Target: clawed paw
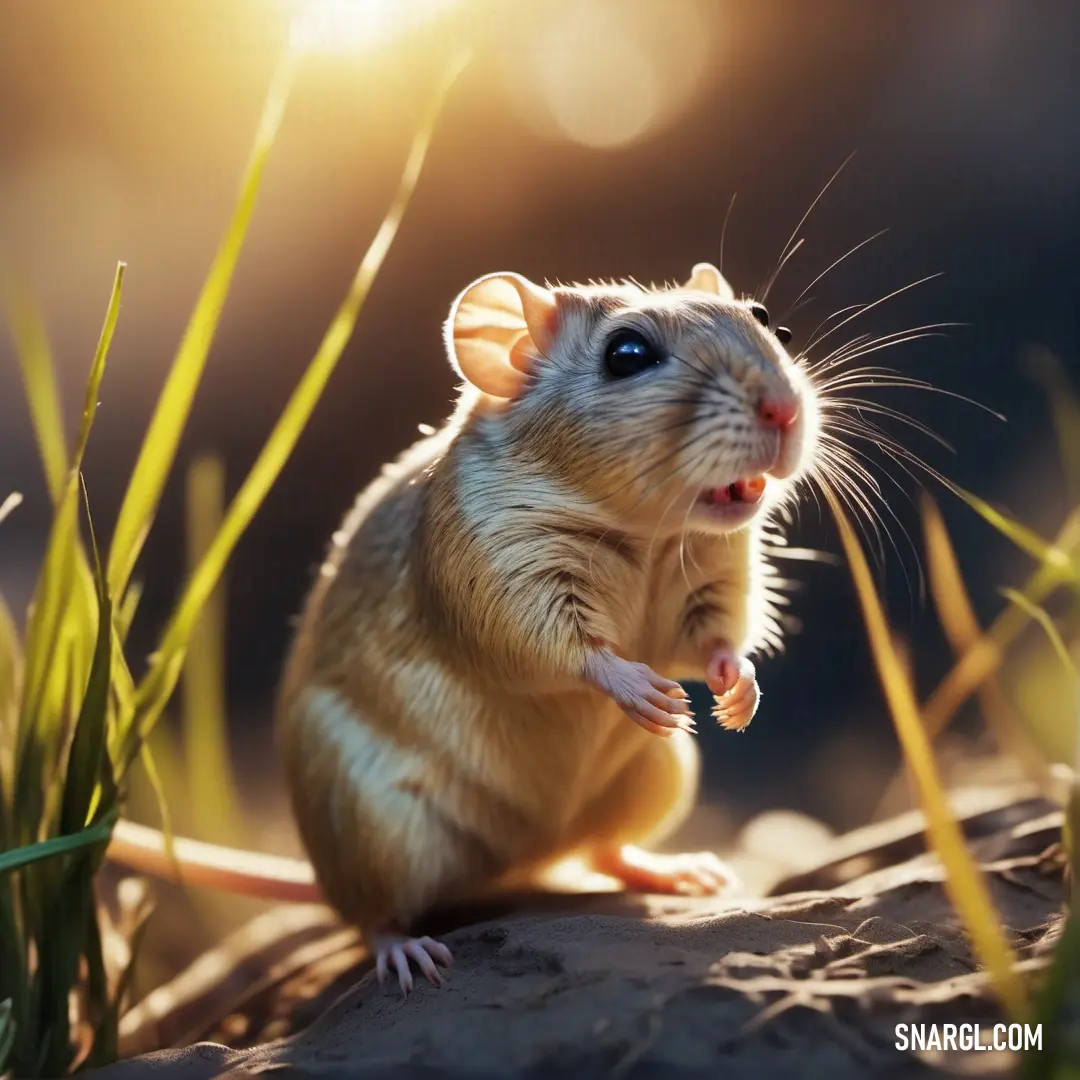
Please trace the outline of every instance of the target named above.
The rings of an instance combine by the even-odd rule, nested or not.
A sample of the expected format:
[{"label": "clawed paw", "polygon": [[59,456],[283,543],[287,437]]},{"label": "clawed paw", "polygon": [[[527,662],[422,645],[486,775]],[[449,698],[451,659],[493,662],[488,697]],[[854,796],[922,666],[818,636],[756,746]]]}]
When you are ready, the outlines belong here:
[{"label": "clawed paw", "polygon": [[396,975],[403,994],[407,995],[413,988],[413,978],[409,961],[414,962],[432,986],[438,987],[442,982],[437,965],[448,968],[452,965],[452,955],[445,945],[429,937],[413,938],[392,931],[372,935],[370,947],[376,958],[376,971],[378,982],[382,984],[392,968]]},{"label": "clawed paw", "polygon": [[645,664],[625,660],[604,649],[591,660],[586,674],[590,681],[615,701],[632,720],[649,731],[662,737],[668,737],[680,730],[696,732],[690,701],[685,691],[679,683],[661,676]]},{"label": "clawed paw", "polygon": [[706,672],[707,685],[715,696],[714,717],[726,730],[742,730],[749,724],[756,712],[760,699],[760,693],[753,663],[735,653],[730,647],[722,646],[715,650],[707,665]]}]

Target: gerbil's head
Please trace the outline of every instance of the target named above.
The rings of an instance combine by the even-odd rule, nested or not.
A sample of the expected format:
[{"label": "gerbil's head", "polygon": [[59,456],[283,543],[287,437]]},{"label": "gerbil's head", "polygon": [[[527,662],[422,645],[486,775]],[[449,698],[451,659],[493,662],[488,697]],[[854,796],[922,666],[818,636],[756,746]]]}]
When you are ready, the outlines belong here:
[{"label": "gerbil's head", "polygon": [[673,532],[684,527],[724,532],[742,527],[765,508],[774,507],[808,466],[817,435],[817,408],[810,383],[784,350],[788,332],[771,328],[763,305],[738,299],[715,266],[701,263],[683,286],[650,290],[633,283],[545,288],[509,272],[477,279],[455,301],[444,332],[453,366],[479,392],[486,423],[498,424],[502,445],[556,478],[568,490],[612,511],[625,524]]}]

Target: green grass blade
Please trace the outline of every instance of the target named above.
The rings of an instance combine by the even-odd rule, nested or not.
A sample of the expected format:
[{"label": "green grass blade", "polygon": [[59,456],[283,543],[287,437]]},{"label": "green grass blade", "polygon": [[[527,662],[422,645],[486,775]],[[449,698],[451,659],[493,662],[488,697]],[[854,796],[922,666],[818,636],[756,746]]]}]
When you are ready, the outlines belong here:
[{"label": "green grass blade", "polygon": [[[1023,610],[1014,605],[1005,609],[994,621],[983,636],[968,649],[926,701],[923,712],[923,720],[931,740],[936,738],[963,703],[998,668],[1005,650],[1028,624],[1028,617]],[[1030,576],[1022,591],[1031,602],[1040,604],[1063,584],[1058,569],[1043,564]],[[1080,549],[1080,507],[1068,516],[1053,545],[1073,558]]]},{"label": "green grass blade", "polygon": [[986,521],[1022,550],[1043,564],[1048,570],[1057,574],[1062,583],[1068,583],[1080,588],[1080,567],[1067,551],[1057,544],[1048,543],[1033,530],[1000,511],[981,498],[948,481],[947,486]]},{"label": "green grass blade", "polygon": [[[104,323],[92,363],[85,396],[81,425],[75,452],[57,510],[57,519],[53,528],[39,584],[45,584],[46,591],[56,572],[56,564],[66,562],[77,542],[77,531],[74,519],[76,515],[79,478],[82,462],[98,406],[98,399],[108,353],[118,318],[125,264],[121,263],[117,267]],[[42,669],[52,657],[36,654],[37,665],[28,676],[28,688],[32,699],[42,676]],[[27,654],[34,644],[34,626],[41,611],[40,603],[36,602],[32,627],[27,636]],[[48,612],[54,621],[58,617],[57,607],[68,597],[54,595]]]},{"label": "green grass blade", "polygon": [[85,922],[83,952],[86,968],[84,988],[86,1006],[84,1019],[91,1026],[92,1038],[87,1054],[79,1069],[116,1060],[118,1035],[116,1024],[111,1015],[109,986],[98,914],[95,903],[87,904]]},{"label": "green grass blade", "polygon": [[[23,672],[23,652],[16,623],[4,598],[0,594],[0,851],[12,844],[9,827],[7,794],[13,782],[13,766],[12,753],[15,739]],[[0,506],[0,523],[21,501],[21,496],[14,492]]]},{"label": "green grass blade", "polygon": [[25,286],[10,271],[0,272],[0,298],[15,346],[48,487],[54,503],[59,501],[64,491],[68,470],[68,458],[51,350],[43,321]]},{"label": "green grass blade", "polygon": [[[69,653],[65,646],[63,627],[74,585],[73,550],[76,521],[73,508],[62,505],[51,530],[41,574],[36,587],[26,634],[24,682],[15,749],[16,778],[26,773],[30,784],[42,779],[46,760],[43,748],[61,743],[65,696],[68,680],[66,665]],[[20,808],[27,819],[37,820],[37,814],[16,795]]]},{"label": "green grass blade", "polygon": [[1080,673],[1058,629],[1046,610],[1030,600],[1022,593],[1014,589],[1005,587],[1000,590],[1003,596],[1022,610],[1041,626],[1053,649],[1067,671],[1075,678],[1080,679]]},{"label": "green grass blade", "polygon": [[[77,506],[79,473],[97,409],[100,386],[119,311],[125,265],[118,264],[107,311],[88,380],[81,425],[66,488],[57,506],[37,587],[26,639],[24,688],[15,759],[15,804],[22,838],[29,840],[42,817],[43,795],[41,784],[55,766],[60,748],[66,743],[64,701],[71,674],[70,655],[64,650],[68,620],[85,616],[87,611],[80,606],[78,560],[83,557],[78,533]],[[88,629],[74,640],[92,641],[94,632]]]},{"label": "green grass blade", "polygon": [[25,943],[20,926],[15,916],[13,878],[0,878],[0,995],[10,1003],[10,1015],[9,1034],[25,1027],[30,1010],[30,1000]]},{"label": "green grass blade", "polygon": [[114,808],[92,824],[74,833],[54,837],[0,853],[0,878],[22,868],[43,860],[56,858],[96,844],[107,843],[117,816],[118,811]]},{"label": "green grass blade", "polygon": [[130,582],[115,613],[115,626],[117,637],[121,643],[125,642],[136,614],[142,594],[142,585],[137,582]]},{"label": "green grass blade", "polygon": [[98,627],[93,659],[69,754],[61,815],[61,832],[65,834],[73,832],[87,824],[97,796],[108,806],[116,796],[111,762],[107,753],[107,717],[110,695],[113,648],[113,626],[111,604],[101,565],[88,507],[87,512],[98,593]]},{"label": "green grass blade", "polygon": [[[958,559],[941,512],[931,498],[924,493],[921,505],[929,587],[940,622],[954,654],[960,658],[979,641],[983,633],[970,600]],[[1016,757],[1028,776],[1041,783],[1046,777],[1046,765],[1018,718],[995,677],[991,674],[977,690],[982,714],[1001,750]]]},{"label": "green grass blade", "polygon": [[118,978],[116,988],[106,1007],[105,1012],[97,1028],[91,1053],[86,1063],[91,1068],[110,1063],[118,1056],[117,1037],[119,1020],[123,1012],[124,1003],[130,992],[137,961],[153,909],[148,904],[132,928],[129,944],[129,958]]},{"label": "green grass blade", "polygon": [[227,559],[279,474],[312,413],[348,341],[375,276],[381,266],[414,191],[441,108],[452,85],[465,65],[459,60],[433,96],[414,140],[390,208],[364,257],[347,294],[320,345],[246,479],[231,504],[221,528],[190,581],[166,629],[147,675],[139,687],[138,723],[131,739],[143,737],[159,716],[174,689],[194,622],[220,579]]},{"label": "green grass blade", "polygon": [[[4,598],[0,594],[0,785],[11,782],[11,761],[9,756],[14,743],[23,669],[23,654],[16,623]],[[4,803],[0,798],[0,822],[4,811]],[[0,826],[0,846],[4,840],[4,832]]]},{"label": "green grass blade", "polygon": [[118,718],[131,716],[134,708],[136,691],[134,681],[126,660],[118,633],[114,629],[113,638],[113,653],[111,663],[111,707],[108,714],[109,725],[108,732],[108,752],[112,761],[117,762],[121,753],[122,741],[121,725]]},{"label": "green grass blade", "polygon": [[269,91],[233,215],[197,301],[156,406],[121,507],[109,555],[107,578],[111,596],[123,596],[153,519],[184,428],[186,424],[255,207],[263,173],[289,94],[296,58],[290,51],[277,71]]},{"label": "green grass blade", "polygon": [[1075,910],[1069,914],[1061,936],[1056,946],[1050,968],[1036,998],[1035,1021],[1041,1023],[1044,1037],[1041,1048],[1029,1050],[1025,1055],[1019,1074],[1020,1080],[1059,1080],[1065,1074],[1063,1056],[1067,1049],[1075,1026],[1068,1023],[1068,1007],[1070,997],[1075,998],[1077,980],[1080,975],[1080,913]]},{"label": "green grass blade", "polygon": [[8,998],[0,1002],[0,1075],[2,1075],[14,1044],[15,1034],[13,1015],[13,1004],[12,999]]},{"label": "green grass blade", "polygon": [[86,927],[95,907],[92,880],[95,867],[88,852],[81,852],[60,864],[63,870],[60,887],[51,892],[45,909],[47,931],[38,938],[38,966],[35,979],[35,988],[44,1023],[41,1028],[41,1076],[56,1077],[68,1073],[74,1060],[75,1050],[71,1036],[71,990],[78,986],[81,960],[86,954]]},{"label": "green grass blade", "polygon": [[[66,492],[69,469],[54,363],[42,318],[27,288],[12,273],[0,273],[0,301],[8,312],[28,403],[50,495],[54,506],[58,505]],[[80,589],[73,596],[76,618],[87,619],[93,606],[93,588],[90,573],[80,546],[74,557]],[[17,503],[10,505],[6,502],[0,509],[0,521]]]},{"label": "green grass blade", "polygon": [[[187,790],[201,790],[200,798],[192,800],[193,826],[199,835],[214,836],[223,844],[244,844],[245,834],[228,747],[225,693],[225,609],[224,580],[210,594],[193,628],[182,676],[183,732]],[[205,457],[194,460],[187,474],[187,557],[189,573],[194,573],[220,528],[224,511],[225,489],[224,468],[219,458]],[[200,777],[215,776],[213,785],[200,784]]]},{"label": "green grass blade", "polygon": [[140,746],[140,758],[156,802],[161,822],[161,831],[164,844],[165,854],[169,860],[175,862],[175,854],[173,842],[174,833],[170,810],[163,782],[149,741],[143,741]]},{"label": "green grass blade", "polygon": [[1048,350],[1039,348],[1029,355],[1029,364],[1034,375],[1042,385],[1052,410],[1053,422],[1070,493],[1074,501],[1080,499],[1080,397],[1073,382],[1069,379],[1060,360]]},{"label": "green grass blade", "polygon": [[1003,932],[982,874],[965,846],[964,837],[950,809],[935,763],[929,739],[920,716],[915,692],[894,649],[889,628],[865,555],[836,495],[827,486],[823,490],[838,528],[863,614],[871,649],[902,750],[912,775],[926,819],[928,842],[945,869],[945,889],[969,936],[975,954],[987,970],[992,987],[1007,1014],[1017,1022],[1027,1016],[1028,1005],[1025,987],[1015,969],[1015,958]]}]

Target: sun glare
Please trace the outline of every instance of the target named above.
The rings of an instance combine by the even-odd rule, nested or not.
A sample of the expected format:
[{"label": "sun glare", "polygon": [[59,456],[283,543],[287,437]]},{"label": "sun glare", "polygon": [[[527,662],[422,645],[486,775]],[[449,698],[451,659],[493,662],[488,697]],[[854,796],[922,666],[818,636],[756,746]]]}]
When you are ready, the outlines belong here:
[{"label": "sun glare", "polygon": [[291,46],[298,51],[347,53],[360,52],[381,46],[401,35],[416,29],[459,4],[462,0],[305,0],[294,18],[290,38]]},{"label": "sun glare", "polygon": [[665,4],[647,5],[620,0],[547,0],[547,17],[536,19],[514,39],[503,39],[501,53],[507,89],[518,112],[535,128],[595,149],[616,149],[643,139],[678,113],[698,89],[714,48],[712,31],[695,0],[665,0]]}]

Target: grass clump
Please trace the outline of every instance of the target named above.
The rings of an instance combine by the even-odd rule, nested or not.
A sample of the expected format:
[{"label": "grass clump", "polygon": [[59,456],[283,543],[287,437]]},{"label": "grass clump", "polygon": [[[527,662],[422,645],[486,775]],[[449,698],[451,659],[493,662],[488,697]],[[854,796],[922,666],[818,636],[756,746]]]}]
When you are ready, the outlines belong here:
[{"label": "grass clump", "polygon": [[[125,802],[130,768],[139,758],[156,777],[147,739],[182,676],[189,647],[197,649],[195,671],[186,694],[199,707],[214,695],[214,674],[204,662],[220,632],[220,607],[215,598],[227,560],[286,462],[334,370],[415,188],[449,79],[441,84],[418,129],[393,202],[327,332],[238,493],[225,508],[221,477],[211,469],[193,472],[194,504],[210,507],[210,514],[193,523],[189,546],[193,569],[143,677],[134,679],[124,649],[140,593],[134,573],[172,467],[252,217],[263,171],[284,111],[299,54],[290,49],[270,89],[230,223],[196,303],[144,437],[105,558],[99,557],[81,471],[120,306],[124,266],[118,266],[102,332],[89,374],[81,426],[73,452],[67,449],[47,334],[28,294],[10,274],[3,281],[3,307],[12,331],[54,513],[24,631],[0,598],[0,1068],[21,1077],[53,1077],[115,1058],[118,1019],[132,970],[107,971],[94,883],[115,822]],[[200,751],[223,761],[222,719],[211,707],[208,726],[193,734]],[[14,494],[0,507],[0,521],[19,501]]]},{"label": "grass clump", "polygon": [[[1002,588],[1006,606],[984,632],[975,619],[958,561],[940,513],[928,498],[923,513],[931,590],[945,634],[958,655],[953,669],[921,706],[910,677],[893,640],[862,549],[835,496],[828,492],[867,627],[868,637],[903,752],[925,816],[928,841],[946,870],[946,889],[1005,1012],[1011,1020],[1043,1024],[1043,1049],[1030,1052],[1022,1067],[1029,1080],[1080,1076],[1080,1045],[1070,1038],[1080,1006],[1080,931],[1076,881],[1080,863],[1080,523],[1080,502],[1073,506],[1053,542],[973,494],[946,482],[949,489],[991,526],[1034,560],[1036,568],[1021,589]],[[1029,775],[1066,805],[1064,845],[1074,891],[1050,970],[1035,992],[1021,974],[982,875],[963,843],[932,756],[933,742],[963,703],[978,693],[983,714],[1002,749],[1018,758]],[[1053,358],[1040,354],[1040,377],[1053,391],[1055,422],[1073,497],[1080,498],[1077,461],[1069,452],[1080,445],[1080,402]],[[1013,705],[1000,679],[1005,661],[1032,623],[1041,629],[1041,637],[1022,659],[1037,668],[1040,692]],[[1051,600],[1062,601],[1056,618],[1047,607]],[[1051,666],[1058,678],[1047,677]]]}]

